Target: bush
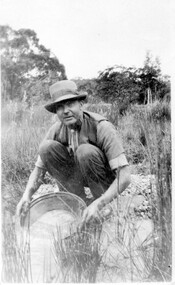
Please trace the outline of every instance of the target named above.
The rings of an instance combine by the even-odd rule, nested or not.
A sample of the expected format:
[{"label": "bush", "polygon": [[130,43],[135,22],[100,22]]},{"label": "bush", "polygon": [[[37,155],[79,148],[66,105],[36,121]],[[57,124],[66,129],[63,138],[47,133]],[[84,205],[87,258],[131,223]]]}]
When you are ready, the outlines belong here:
[{"label": "bush", "polygon": [[152,105],[148,106],[149,117],[150,121],[152,119],[155,121],[167,120],[170,121],[171,119],[171,107],[169,103],[165,101],[155,101]]},{"label": "bush", "polygon": [[161,101],[157,100],[152,104],[145,105],[141,105],[135,104],[137,105],[132,105],[130,109],[136,116],[137,117],[142,117],[146,115],[148,120],[150,121],[154,120],[156,122],[163,120],[171,121],[171,107],[170,103],[166,101]]},{"label": "bush", "polygon": [[126,112],[125,116],[120,116],[118,122],[118,126],[119,134],[120,132],[122,138],[123,144],[127,158],[130,164],[137,164],[143,162],[145,156],[142,143],[141,143],[140,139],[141,133],[140,128],[138,128],[137,120],[136,119],[133,113],[130,110]]}]

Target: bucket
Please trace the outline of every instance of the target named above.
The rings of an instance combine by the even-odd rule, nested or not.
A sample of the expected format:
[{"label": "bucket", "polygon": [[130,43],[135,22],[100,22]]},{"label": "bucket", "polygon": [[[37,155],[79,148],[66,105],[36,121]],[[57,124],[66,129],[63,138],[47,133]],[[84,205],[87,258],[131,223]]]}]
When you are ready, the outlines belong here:
[{"label": "bucket", "polygon": [[23,249],[23,254],[30,257],[30,262],[26,262],[31,266],[26,270],[30,270],[30,277],[27,278],[32,282],[51,282],[53,276],[59,275],[57,274],[58,268],[58,264],[55,264],[53,252],[53,241],[59,239],[64,240],[76,231],[82,216],[83,211],[86,207],[85,202],[80,198],[74,194],[65,192],[59,192],[55,193],[50,193],[42,196],[32,201],[28,212],[21,224],[19,220],[16,223],[17,240],[20,247],[25,249],[26,254]]}]

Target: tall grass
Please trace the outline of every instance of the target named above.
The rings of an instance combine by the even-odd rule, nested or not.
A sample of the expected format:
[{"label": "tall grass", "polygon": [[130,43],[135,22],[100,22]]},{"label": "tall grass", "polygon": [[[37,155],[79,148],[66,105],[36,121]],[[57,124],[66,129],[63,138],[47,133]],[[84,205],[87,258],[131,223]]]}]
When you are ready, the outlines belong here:
[{"label": "tall grass", "polygon": [[[6,241],[3,248],[7,249],[4,253],[4,257],[3,280],[11,282],[31,282],[38,279],[38,277],[43,271],[42,282],[67,283],[71,282],[76,283],[102,282],[131,281],[146,281],[152,266],[153,238],[151,234],[141,238],[139,236],[139,229],[142,223],[136,224],[129,216],[130,205],[128,204],[124,212],[119,213],[118,207],[115,200],[112,205],[114,215],[111,221],[106,221],[106,226],[101,235],[102,228],[100,224],[89,228],[84,228],[82,232],[79,230],[75,231],[65,238],[62,237],[62,233],[59,228],[54,232],[52,241],[53,245],[52,251],[50,255],[54,255],[54,263],[47,256],[43,263],[43,268],[38,268],[38,276],[33,275],[33,268],[30,262],[30,246],[32,250],[30,239],[24,242],[25,247],[21,248],[14,235],[14,229],[10,228],[5,232]],[[9,233],[14,236],[10,243],[8,237]],[[7,274],[10,269],[12,274]],[[48,269],[52,267],[52,271]],[[36,253],[34,258],[37,258]],[[53,270],[53,265],[56,270]]]},{"label": "tall grass", "polygon": [[[96,280],[98,269],[100,265],[101,259],[99,250],[100,244],[100,238],[101,226],[100,224],[90,228],[86,228],[82,231],[77,230],[74,234],[70,234],[66,239],[62,239],[62,234],[59,228],[57,228],[57,232],[53,238],[54,250],[53,250],[58,269],[59,269],[58,273],[59,281],[69,283],[69,282],[78,283],[94,283]],[[61,279],[60,276],[60,271],[61,273]]]},{"label": "tall grass", "polygon": [[3,223],[2,236],[3,237],[2,244],[2,273],[1,278],[2,276],[2,282],[9,283],[28,283],[32,282],[31,266],[30,259],[30,245],[27,239],[26,240],[24,244],[20,246],[17,240],[17,238],[15,230],[15,224],[12,222],[7,221],[9,222]]},{"label": "tall grass", "polygon": [[52,124],[55,119],[54,116],[49,116],[45,110],[41,107],[37,108],[33,108],[27,109],[25,105],[10,102],[9,104],[2,109],[2,134],[1,138],[2,154],[2,192],[3,206],[7,208],[14,214],[15,208],[17,203],[22,195],[25,186],[30,173],[34,167],[35,162],[37,158],[38,147],[45,134],[48,129]]},{"label": "tall grass", "polygon": [[156,280],[171,281],[172,257],[172,205],[171,164],[171,134],[170,113],[169,108],[165,107],[164,105],[160,107],[157,101],[151,108],[145,109],[144,112],[137,114],[137,119],[138,125],[142,130],[145,136],[145,156],[149,163],[150,173],[154,173],[156,178],[156,203],[152,203],[155,215],[153,215],[153,219],[155,232],[157,232],[160,238],[160,242],[154,249],[155,251],[154,258],[153,275]]},{"label": "tall grass", "polygon": [[[101,268],[101,277],[100,281],[102,281],[104,276],[108,276],[109,282],[116,282],[110,274],[118,275],[121,281],[170,281],[172,261],[171,259],[172,247],[171,211],[172,207],[171,202],[171,124],[170,126],[171,112],[168,103],[155,102],[152,106],[133,106],[126,112],[125,116],[119,116],[116,104],[104,106],[100,104],[87,106],[89,111],[96,111],[105,116],[115,124],[121,134],[127,157],[130,163],[140,167],[142,169],[143,164],[146,165],[146,173],[154,175],[156,179],[156,191],[151,190],[149,197],[151,207],[154,229],[152,233],[142,241],[139,241],[139,227],[136,227],[136,222],[130,214],[130,203],[120,213],[114,201],[113,204],[113,211],[115,214],[112,221],[115,231],[110,239],[107,232],[108,240],[107,244],[108,250],[101,248],[101,242],[95,243],[96,247],[91,247],[92,239],[87,237],[84,243],[84,236],[78,234],[67,243],[61,245],[58,241],[57,237],[54,237],[54,245],[57,262],[60,262],[60,254],[63,262],[61,265],[65,282],[72,278],[71,282],[94,282],[99,280],[95,268]],[[22,195],[29,174],[33,168],[35,163],[39,144],[47,130],[54,121],[55,117],[44,111],[42,107],[28,109],[24,104],[19,104],[15,103],[15,108],[12,102],[2,109],[2,192],[3,212],[9,211],[13,216],[17,203]],[[25,260],[21,256],[15,242],[14,228],[8,226],[3,233],[4,239],[4,250],[3,254],[4,266],[4,276],[13,267],[11,274],[6,282],[27,282],[26,268],[22,273],[14,273],[24,269],[17,268],[17,264],[22,264],[18,260]],[[67,249],[79,247],[79,253],[65,250],[66,245],[68,245]],[[86,245],[91,252],[91,255],[83,254]],[[65,262],[66,262],[70,275],[66,275],[66,271]],[[151,189],[155,188],[154,181],[150,181],[151,185]],[[115,257],[113,255],[116,249],[118,250]],[[21,281],[17,276],[21,275]],[[94,272],[91,277],[90,272]]]}]

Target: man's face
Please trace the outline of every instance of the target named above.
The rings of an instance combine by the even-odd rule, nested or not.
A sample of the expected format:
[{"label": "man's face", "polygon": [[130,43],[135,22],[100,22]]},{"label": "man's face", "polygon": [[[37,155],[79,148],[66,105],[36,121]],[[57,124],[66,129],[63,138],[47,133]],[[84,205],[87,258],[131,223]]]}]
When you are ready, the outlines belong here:
[{"label": "man's face", "polygon": [[68,101],[62,102],[58,105],[57,109],[57,113],[56,111],[58,117],[61,122],[69,127],[70,127],[78,122],[82,115],[82,107],[81,103],[77,100],[70,100]]}]

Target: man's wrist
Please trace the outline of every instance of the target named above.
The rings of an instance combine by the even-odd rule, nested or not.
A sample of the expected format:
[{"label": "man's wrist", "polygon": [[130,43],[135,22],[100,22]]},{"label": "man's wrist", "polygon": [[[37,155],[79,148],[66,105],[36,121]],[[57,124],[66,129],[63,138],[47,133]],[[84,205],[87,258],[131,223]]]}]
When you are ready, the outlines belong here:
[{"label": "man's wrist", "polygon": [[26,190],[23,195],[23,199],[25,200],[29,200],[30,201],[32,199],[33,191],[34,193],[33,189],[26,189]]},{"label": "man's wrist", "polygon": [[99,198],[98,199],[98,210],[101,210],[106,204],[105,200],[103,196],[103,195]]},{"label": "man's wrist", "polygon": [[24,193],[22,199],[26,201],[30,201],[32,196],[33,195],[31,195]]}]

